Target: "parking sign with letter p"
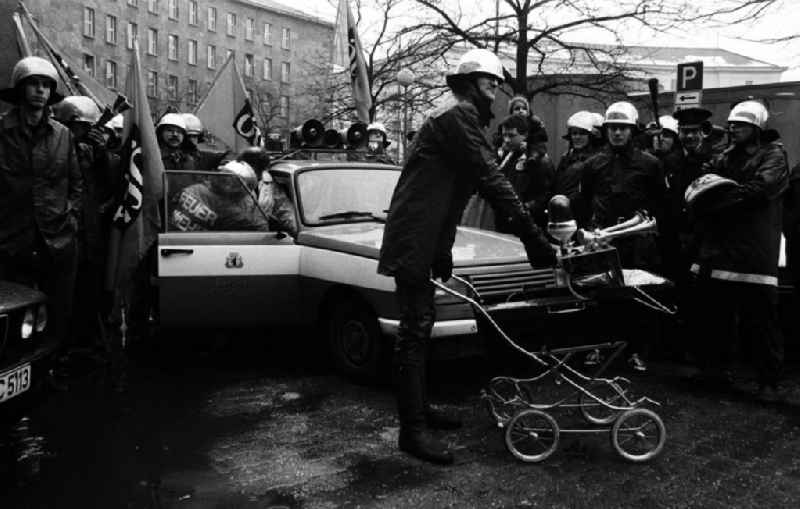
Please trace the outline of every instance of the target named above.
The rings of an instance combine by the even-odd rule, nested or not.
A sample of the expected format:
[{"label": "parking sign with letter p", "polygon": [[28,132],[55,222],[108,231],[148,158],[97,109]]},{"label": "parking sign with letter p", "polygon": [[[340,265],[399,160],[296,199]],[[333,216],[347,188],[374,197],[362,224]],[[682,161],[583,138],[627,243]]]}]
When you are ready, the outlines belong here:
[{"label": "parking sign with letter p", "polygon": [[678,64],[677,67],[677,91],[692,90],[702,90],[703,86],[703,64],[702,60],[697,62],[693,62]]}]

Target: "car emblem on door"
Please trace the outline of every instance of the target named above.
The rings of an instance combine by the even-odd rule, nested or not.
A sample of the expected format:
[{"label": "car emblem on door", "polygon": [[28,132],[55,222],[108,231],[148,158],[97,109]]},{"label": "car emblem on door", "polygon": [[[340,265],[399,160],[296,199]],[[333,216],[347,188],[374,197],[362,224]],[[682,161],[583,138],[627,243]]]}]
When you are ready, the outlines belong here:
[{"label": "car emblem on door", "polygon": [[226,268],[243,268],[243,260],[239,253],[235,252],[232,252],[228,254],[225,264]]}]

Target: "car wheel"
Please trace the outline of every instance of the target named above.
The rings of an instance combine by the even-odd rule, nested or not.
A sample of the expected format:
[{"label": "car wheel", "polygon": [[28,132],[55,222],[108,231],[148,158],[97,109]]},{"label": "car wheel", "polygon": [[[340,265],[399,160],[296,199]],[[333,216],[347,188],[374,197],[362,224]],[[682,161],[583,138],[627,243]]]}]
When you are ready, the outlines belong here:
[{"label": "car wheel", "polygon": [[377,379],[382,364],[385,359],[385,344],[374,313],[365,305],[352,300],[345,300],[334,305],[330,311],[327,322],[327,331],[329,345],[337,370],[347,376],[363,381],[372,381]]}]

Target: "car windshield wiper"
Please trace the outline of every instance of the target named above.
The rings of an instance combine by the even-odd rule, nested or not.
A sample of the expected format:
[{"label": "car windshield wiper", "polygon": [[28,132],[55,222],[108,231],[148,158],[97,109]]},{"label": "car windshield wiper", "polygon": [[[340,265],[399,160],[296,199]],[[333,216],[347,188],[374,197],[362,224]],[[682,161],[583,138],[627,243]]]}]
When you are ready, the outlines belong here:
[{"label": "car windshield wiper", "polygon": [[375,215],[374,213],[366,211],[344,211],[342,212],[334,213],[326,215],[320,216],[319,220],[341,219],[356,218],[363,217],[371,219],[378,222],[384,223],[386,222],[386,218],[382,216]]}]

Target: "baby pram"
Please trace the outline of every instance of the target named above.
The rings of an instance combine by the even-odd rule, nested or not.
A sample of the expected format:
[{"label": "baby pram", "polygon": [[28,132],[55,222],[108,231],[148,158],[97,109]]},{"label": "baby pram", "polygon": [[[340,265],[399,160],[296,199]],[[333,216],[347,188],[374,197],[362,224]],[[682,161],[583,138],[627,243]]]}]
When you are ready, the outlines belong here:
[{"label": "baby pram", "polygon": [[[501,376],[492,379],[481,395],[498,427],[505,430],[505,445],[516,458],[528,462],[540,462],[551,456],[558,449],[560,435],[609,433],[612,445],[620,456],[631,462],[644,462],[655,458],[663,449],[666,439],[666,429],[660,416],[649,407],[658,407],[659,403],[645,396],[634,398],[630,392],[631,381],[622,377],[607,378],[602,376],[606,369],[625,349],[627,342],[619,341],[551,349],[545,346],[536,351],[530,351],[508,336],[480,302],[480,295],[468,280],[455,276],[472,294],[465,295],[435,280],[434,285],[441,290],[471,304],[511,347],[542,368],[540,373],[529,378]],[[625,271],[620,269],[616,249],[604,246],[593,250],[575,250],[562,255],[557,278],[577,300],[604,299],[630,299],[652,309],[671,314],[675,312],[642,289],[656,280],[664,280],[644,271]],[[577,355],[596,350],[605,351],[605,361],[588,374],[581,372],[571,360]],[[560,427],[553,414],[562,409],[578,411],[585,425]],[[538,389],[549,380],[559,387],[558,396],[553,396]],[[517,299],[524,301],[526,297],[524,291]]]}]

